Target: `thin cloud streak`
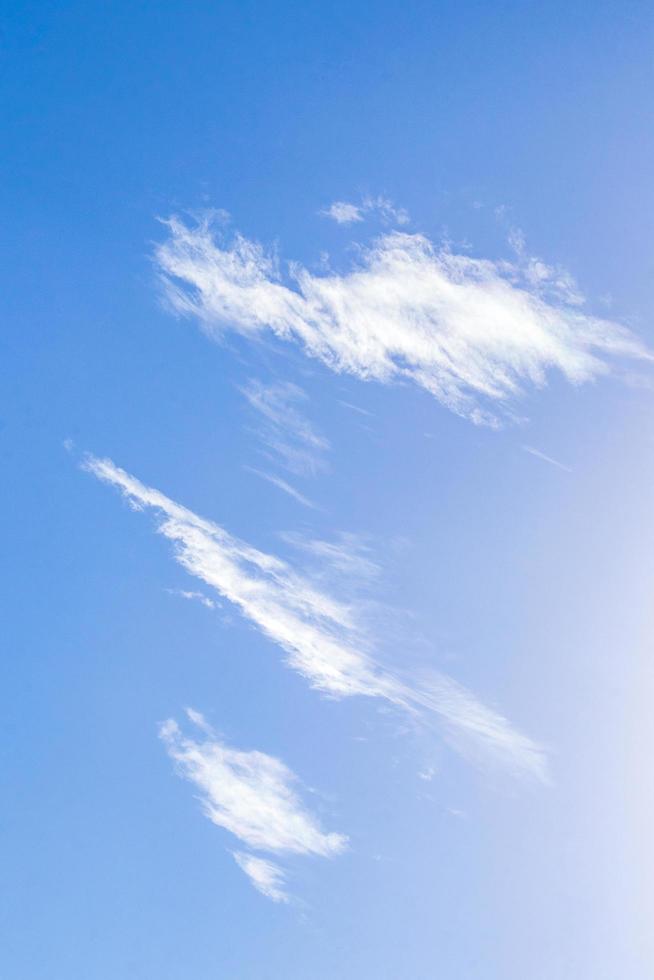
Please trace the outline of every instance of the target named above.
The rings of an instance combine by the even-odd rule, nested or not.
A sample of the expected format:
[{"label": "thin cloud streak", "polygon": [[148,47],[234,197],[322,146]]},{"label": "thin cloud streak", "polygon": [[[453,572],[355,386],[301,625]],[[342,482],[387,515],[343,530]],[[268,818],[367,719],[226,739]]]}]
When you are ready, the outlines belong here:
[{"label": "thin cloud streak", "polygon": [[[184,568],[238,607],[242,614],[285,652],[287,664],[306,678],[310,686],[334,698],[359,695],[383,699],[426,723],[434,716],[439,718],[452,742],[459,750],[474,741],[479,756],[540,779],[546,779],[546,758],[542,748],[512,728],[507,720],[477,702],[474,696],[443,675],[434,673],[420,685],[401,679],[379,665],[368,652],[370,643],[359,627],[356,608],[321,591],[278,558],[258,550],[232,536],[220,526],[197,515],[117,467],[111,460],[88,456],[83,465],[88,472],[119,489],[135,509],[152,508],[159,512],[159,532],[174,544],[176,559]],[[452,733],[461,735],[458,744]]]},{"label": "thin cloud streak", "polygon": [[507,719],[498,712],[482,703],[469,691],[452,679],[441,674],[435,676],[426,674],[415,696],[417,701],[440,715],[448,743],[471,762],[484,765],[490,761],[509,769],[516,776],[526,772],[534,773],[544,783],[550,783],[544,750],[525,735],[516,730]]},{"label": "thin cloud streak", "polygon": [[314,510],[318,509],[317,505],[294,487],[282,478],[250,466],[243,466],[245,470],[275,486],[296,501],[306,507]]},{"label": "thin cloud streak", "polygon": [[572,468],[545,454],[539,450],[531,446],[523,445],[521,448],[527,453],[569,473],[573,472]]},{"label": "thin cloud streak", "polygon": [[425,235],[389,232],[359,251],[349,272],[314,274],[296,262],[289,265],[288,283],[283,281],[278,260],[259,244],[238,234],[228,241],[206,220],[191,228],[175,216],[165,223],[170,235],[154,252],[170,308],[178,314],[197,318],[209,335],[219,338],[224,331],[233,330],[251,339],[268,330],[282,341],[299,343],[308,355],[322,361],[333,370],[384,383],[409,379],[430,393],[452,411],[477,423],[496,427],[511,414],[511,404],[531,387],[545,387],[549,372],[558,371],[569,383],[580,384],[608,373],[613,358],[653,359],[641,341],[619,324],[582,312],[579,298],[559,271],[520,259],[516,264],[479,259],[435,247]]},{"label": "thin cloud streak", "polygon": [[339,400],[339,404],[363,416],[372,418],[375,414],[370,411],[361,407],[346,401]]}]

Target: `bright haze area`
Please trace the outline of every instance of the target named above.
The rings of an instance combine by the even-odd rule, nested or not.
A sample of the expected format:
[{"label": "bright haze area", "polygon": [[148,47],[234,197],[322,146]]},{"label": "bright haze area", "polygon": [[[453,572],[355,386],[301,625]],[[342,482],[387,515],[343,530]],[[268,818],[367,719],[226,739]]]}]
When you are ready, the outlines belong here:
[{"label": "bright haze area", "polygon": [[521,3],[209,0],[48,2],[7,5],[2,22],[2,302],[0,444],[3,465],[2,864],[0,976],[9,980],[648,980],[654,975],[653,721],[654,538],[654,197],[654,9],[646,2]]}]

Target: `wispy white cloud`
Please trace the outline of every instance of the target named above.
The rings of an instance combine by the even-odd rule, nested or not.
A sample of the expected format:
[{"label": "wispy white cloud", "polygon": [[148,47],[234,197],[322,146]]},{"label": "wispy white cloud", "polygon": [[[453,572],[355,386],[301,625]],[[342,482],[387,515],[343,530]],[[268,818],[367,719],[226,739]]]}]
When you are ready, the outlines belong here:
[{"label": "wispy white cloud", "polygon": [[328,440],[317,432],[299,408],[307,401],[307,395],[298,385],[288,382],[282,382],[267,385],[258,380],[252,380],[240,390],[258,416],[260,422],[258,431],[266,447],[268,457],[278,462],[287,470],[298,475],[314,475],[327,468],[325,455],[330,448]]},{"label": "wispy white cloud", "polygon": [[285,480],[280,477],[253,467],[245,466],[244,469],[275,486],[283,492],[299,503],[311,509],[317,509],[317,505]]},{"label": "wispy white cloud", "polygon": [[452,679],[442,674],[426,674],[421,685],[413,694],[416,700],[440,716],[448,740],[455,749],[471,761],[486,765],[490,762],[513,771],[515,775],[530,773],[536,775],[543,782],[549,782],[545,752],[526,736],[515,729],[501,713],[480,702],[472,693]]},{"label": "wispy white cloud", "polygon": [[411,219],[406,209],[395,206],[390,199],[382,195],[374,197],[368,196],[363,199],[363,207],[366,212],[376,212],[386,224],[407,225]]},{"label": "wispy white cloud", "polygon": [[518,258],[519,268],[526,282],[538,292],[543,293],[570,305],[580,307],[584,304],[584,298],[575,280],[568,271],[559,266],[552,266],[536,256],[531,255],[527,250],[525,236],[521,229],[511,227],[508,234],[508,242]]},{"label": "wispy white cloud", "polygon": [[283,869],[269,860],[244,852],[233,852],[234,857],[239,866],[249,878],[253,886],[262,894],[275,902],[287,903],[291,900],[285,888],[286,875]]},{"label": "wispy white cloud", "polygon": [[522,450],[554,466],[567,472],[572,472],[572,468],[543,453],[539,450],[531,446],[523,445]]},{"label": "wispy white cloud", "polygon": [[325,540],[295,533],[285,533],[282,538],[314,559],[321,568],[329,573],[333,572],[345,579],[350,587],[353,580],[369,582],[377,578],[381,571],[380,565],[374,560],[370,546],[358,535],[347,532],[342,532],[331,540]]},{"label": "wispy white cloud", "polygon": [[550,371],[558,371],[572,384],[581,384],[608,372],[613,358],[653,359],[640,340],[619,324],[584,312],[576,295],[544,267],[532,268],[521,259],[516,263],[489,261],[435,247],[424,235],[394,232],[383,235],[358,252],[350,272],[315,274],[296,263],[290,264],[287,282],[283,280],[277,260],[258,243],[237,235],[227,242],[205,221],[191,227],[174,217],[167,222],[169,237],[156,248],[156,259],[171,308],[180,314],[196,316],[211,336],[230,329],[253,338],[267,329],[283,341],[294,341],[334,370],[383,383],[409,379],[431,393],[451,410],[480,424],[497,425],[510,412],[510,404],[531,386],[543,387]]},{"label": "wispy white cloud", "polygon": [[[203,811],[212,822],[228,831],[252,849],[283,855],[293,854],[333,857],[347,848],[347,838],[341,834],[324,832],[315,816],[308,811],[299,794],[299,782],[289,768],[277,758],[258,751],[244,751],[232,748],[221,741],[200,713],[188,708],[187,717],[198,728],[199,737],[194,738],[183,734],[177,722],[171,718],[160,726],[160,736],[179,774],[199,790]],[[236,852],[233,856],[258,890],[275,901],[289,901],[283,886],[285,878],[283,870],[268,860],[243,852]]]},{"label": "wispy white cloud", "polygon": [[332,697],[359,695],[383,699],[408,712],[415,719],[439,718],[452,744],[467,755],[476,755],[538,778],[545,778],[546,756],[539,746],[513,728],[504,717],[480,704],[474,696],[443,675],[432,674],[418,685],[381,667],[370,654],[371,641],[361,633],[356,609],[322,591],[280,559],[260,551],[235,538],[218,525],[199,516],[137,480],[110,461],[88,456],[83,466],[95,476],[119,489],[136,509],[153,508],[159,515],[159,532],[174,544],[178,563],[235,605],[250,622],[285,651],[287,664],[306,678],[309,684]]},{"label": "wispy white cloud", "polygon": [[391,224],[406,225],[410,219],[408,213],[405,209],[396,207],[391,200],[379,194],[377,197],[367,196],[363,198],[360,204],[340,201],[335,202],[320,212],[323,216],[331,218],[339,224],[350,224],[363,221],[366,214],[377,213],[384,223]]},{"label": "wispy white cloud", "polygon": [[319,213],[334,220],[339,224],[349,224],[363,221],[362,207],[351,203],[340,201],[336,201]]},{"label": "wispy white cloud", "polygon": [[166,589],[168,593],[190,601],[198,601],[207,608],[211,609],[215,609],[217,604],[216,602],[200,592],[180,589]]},{"label": "wispy white cloud", "polygon": [[281,854],[310,854],[328,857],[339,853],[345,849],[348,840],[341,834],[324,832],[316,819],[304,806],[296,789],[298,782],[291,770],[277,758],[258,751],[243,751],[232,748],[220,741],[199,712],[189,711],[188,716],[204,736],[201,741],[184,735],[176,721],[169,719],[160,728],[160,736],[180,775],[194,784],[201,794],[200,798],[205,815],[215,824],[227,830],[251,848]]}]

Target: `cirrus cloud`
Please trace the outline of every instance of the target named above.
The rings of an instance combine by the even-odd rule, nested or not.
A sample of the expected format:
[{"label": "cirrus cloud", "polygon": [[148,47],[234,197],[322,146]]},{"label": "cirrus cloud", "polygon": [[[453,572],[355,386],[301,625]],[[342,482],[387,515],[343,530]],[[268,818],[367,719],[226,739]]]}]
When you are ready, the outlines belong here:
[{"label": "cirrus cloud", "polygon": [[[221,526],[190,511],[116,466],[111,460],[88,456],[83,465],[88,472],[119,490],[135,509],[151,508],[159,515],[158,531],[174,545],[176,560],[191,574],[236,606],[244,617],[285,652],[287,665],[303,676],[312,687],[333,698],[364,696],[382,700],[429,724],[432,718],[438,719],[448,741],[463,755],[547,782],[547,760],[543,748],[515,729],[500,713],[480,703],[475,696],[441,673],[433,671],[423,678],[402,677],[379,664],[371,653],[375,642],[361,630],[356,605],[335,598],[275,556],[264,553],[231,535]],[[328,557],[334,561],[333,548]]]},{"label": "cirrus cloud", "polygon": [[382,235],[360,250],[348,271],[315,274],[298,263],[290,263],[284,276],[278,258],[257,243],[238,234],[227,241],[208,219],[191,226],[174,217],[167,221],[168,238],[156,247],[155,258],[170,306],[179,314],[195,317],[214,338],[231,329],[251,339],[269,331],[282,341],[299,343],[308,355],[322,361],[333,370],[384,383],[408,379],[429,392],[452,411],[479,424],[498,426],[511,412],[511,404],[531,387],[544,387],[550,372],[557,371],[572,384],[582,384],[608,372],[613,361],[620,358],[653,359],[641,341],[620,324],[586,313],[569,280],[545,264],[521,261],[516,264],[471,257],[435,246],[426,236],[395,231]]},{"label": "cirrus cloud", "polygon": [[[323,831],[317,819],[306,808],[299,794],[299,780],[281,760],[260,751],[245,751],[234,748],[221,741],[199,712],[187,708],[187,717],[200,733],[196,738],[184,734],[175,720],[170,719],[161,725],[159,734],[180,776],[194,784],[200,792],[200,800],[204,813],[213,823],[229,832],[253,850],[285,855],[334,857],[347,848],[347,838],[341,834]],[[264,858],[242,851],[234,853],[234,858],[258,891],[277,902],[288,902],[289,897],[284,888],[285,872],[280,866]]]}]

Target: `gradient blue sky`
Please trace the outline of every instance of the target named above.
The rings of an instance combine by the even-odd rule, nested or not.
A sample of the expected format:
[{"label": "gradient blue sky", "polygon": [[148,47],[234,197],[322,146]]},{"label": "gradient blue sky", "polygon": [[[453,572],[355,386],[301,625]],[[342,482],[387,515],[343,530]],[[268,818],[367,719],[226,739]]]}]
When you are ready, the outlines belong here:
[{"label": "gradient blue sky", "polygon": [[[652,61],[654,17],[648,3],[167,3],[87,3],[5,4],[1,39],[3,120],[1,505],[5,526],[2,698],[2,872],[0,976],[25,980],[233,980],[432,980],[648,980],[654,971],[651,912],[654,901],[652,707],[654,400],[648,348],[654,347]],[[453,338],[448,379],[494,378],[526,357],[519,393],[472,397],[463,406],[433,394],[443,375],[428,360],[441,327]],[[354,657],[353,696],[316,688],[313,655],[333,643]],[[102,457],[191,513],[169,512],[186,570],[137,483],[130,508],[115,487],[129,478],[96,462]],[[384,342],[424,345],[408,377],[405,355],[391,352],[387,376],[375,373],[369,339],[392,306]],[[604,322],[598,362],[574,383],[565,374],[597,321]],[[251,857],[277,865],[279,891],[259,892],[244,872]],[[561,369],[552,368],[524,333],[526,303]],[[335,201],[352,205],[359,220],[339,223],[325,213]],[[345,304],[339,314],[321,292],[328,279]],[[199,529],[194,514],[218,524],[229,537]],[[498,425],[474,424],[478,402]],[[483,330],[458,343],[477,314]],[[285,563],[263,568],[260,551]],[[202,810],[213,792],[214,822]]]}]

